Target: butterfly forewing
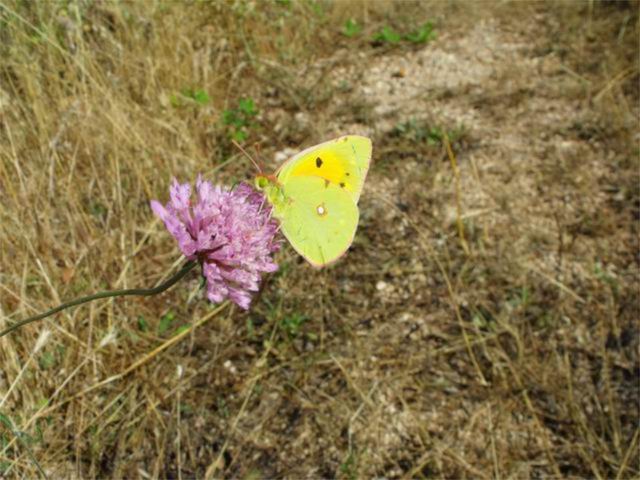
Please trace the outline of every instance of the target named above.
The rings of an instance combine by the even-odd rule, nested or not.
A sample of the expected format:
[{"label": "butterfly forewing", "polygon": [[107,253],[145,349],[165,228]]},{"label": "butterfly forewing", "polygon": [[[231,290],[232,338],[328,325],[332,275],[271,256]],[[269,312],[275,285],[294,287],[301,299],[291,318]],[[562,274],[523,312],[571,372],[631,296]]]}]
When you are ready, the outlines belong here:
[{"label": "butterfly forewing", "polygon": [[283,164],[277,173],[278,181],[285,186],[293,177],[318,177],[348,193],[354,203],[358,202],[371,159],[372,148],[370,139],[362,136],[350,135],[332,140],[307,149],[298,154]]}]

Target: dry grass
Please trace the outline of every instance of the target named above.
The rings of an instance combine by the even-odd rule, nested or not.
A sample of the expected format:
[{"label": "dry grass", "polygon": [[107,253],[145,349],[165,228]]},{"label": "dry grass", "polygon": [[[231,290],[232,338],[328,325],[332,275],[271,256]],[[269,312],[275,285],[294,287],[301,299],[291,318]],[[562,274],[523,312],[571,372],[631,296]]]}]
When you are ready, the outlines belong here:
[{"label": "dry grass", "polygon": [[[203,301],[196,276],[157,298],[106,300],[69,311],[0,340],[0,477],[172,477],[342,477],[570,477],[631,478],[640,475],[638,448],[639,352],[638,348],[640,179],[638,111],[638,4],[634,2],[510,3],[263,2],[194,3],[0,2],[0,328],[70,298],[107,288],[152,286],[180,263],[177,248],[147,207],[151,198],[165,199],[169,178],[193,179],[199,171],[223,184],[251,177],[253,168],[233,151],[221,112],[237,107],[239,98],[253,98],[259,111],[248,131],[247,143],[260,143],[264,158],[348,131],[368,133],[374,139],[374,163],[361,203],[361,225],[353,248],[337,266],[316,272],[286,248],[250,314]],[[438,38],[426,45],[372,45],[368,39],[384,25],[407,32],[432,19]],[[343,22],[352,16],[365,28],[354,39],[342,35]],[[447,154],[441,131],[449,132],[457,161]],[[194,101],[185,89],[206,91],[211,101]]]}]

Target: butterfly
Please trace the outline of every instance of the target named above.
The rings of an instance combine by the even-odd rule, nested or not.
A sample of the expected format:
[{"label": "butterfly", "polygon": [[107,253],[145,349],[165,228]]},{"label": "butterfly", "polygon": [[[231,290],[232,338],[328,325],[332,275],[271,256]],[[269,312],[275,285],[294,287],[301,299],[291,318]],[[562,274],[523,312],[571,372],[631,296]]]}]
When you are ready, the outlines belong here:
[{"label": "butterfly", "polygon": [[255,181],[256,187],[263,192],[273,208],[273,215],[280,222],[281,230],[296,251],[314,266],[321,267],[333,263],[344,254],[353,242],[359,219],[358,202],[369,167],[372,155],[372,144],[370,139],[362,136],[347,135],[306,149],[283,163],[273,175],[258,174]]}]

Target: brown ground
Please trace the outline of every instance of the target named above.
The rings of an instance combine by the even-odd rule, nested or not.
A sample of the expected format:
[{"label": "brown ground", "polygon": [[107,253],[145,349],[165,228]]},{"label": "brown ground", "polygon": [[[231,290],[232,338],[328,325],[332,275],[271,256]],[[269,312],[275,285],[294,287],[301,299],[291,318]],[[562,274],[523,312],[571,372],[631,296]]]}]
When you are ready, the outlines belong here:
[{"label": "brown ground", "polygon": [[[345,133],[362,133],[373,138],[374,161],[361,201],[360,228],[350,252],[332,268],[313,270],[287,246],[279,257],[281,270],[265,280],[265,286],[248,315],[228,306],[217,309],[203,301],[196,276],[157,298],[104,301],[78,308],[0,339],[0,477],[34,477],[41,469],[51,477],[274,478],[571,477],[632,478],[640,475],[638,447],[640,348],[638,339],[640,182],[638,4],[634,2],[540,3],[323,3],[286,1],[272,4],[240,2],[221,4],[0,3],[0,303],[0,328],[70,298],[102,289],[153,285],[180,259],[175,244],[148,209],[149,198],[166,199],[171,176],[190,181],[199,172],[222,184],[251,177],[253,168],[230,147],[229,129],[218,120],[242,98],[253,98],[259,111],[248,129],[247,145],[258,142],[271,167],[300,148]],[[437,37],[426,44],[375,44],[369,39],[385,25],[407,32],[431,19]],[[205,90],[211,98],[203,104],[175,93],[187,88]],[[350,16],[365,27],[351,39],[340,32]],[[445,132],[456,156],[447,155]]]}]

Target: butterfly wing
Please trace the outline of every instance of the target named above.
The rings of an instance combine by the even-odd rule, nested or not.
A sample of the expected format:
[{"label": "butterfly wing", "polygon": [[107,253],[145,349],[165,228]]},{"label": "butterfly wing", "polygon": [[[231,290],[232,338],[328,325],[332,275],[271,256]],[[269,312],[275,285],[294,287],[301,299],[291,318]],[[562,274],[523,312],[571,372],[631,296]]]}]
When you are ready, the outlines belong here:
[{"label": "butterfly wing", "polygon": [[314,266],[320,267],[331,263],[343,255],[352,243],[358,223],[359,213],[357,206],[348,192],[334,184],[316,176],[291,176],[283,187],[287,201],[276,207],[275,213],[281,220],[281,229],[295,250]]},{"label": "butterfly wing", "polygon": [[352,135],[347,135],[309,148],[299,153],[284,163],[277,172],[277,177],[280,184],[285,185],[293,178],[297,177],[312,176],[319,177],[339,187],[349,194],[355,204],[358,202],[371,159],[372,151],[371,140],[367,137]]}]

